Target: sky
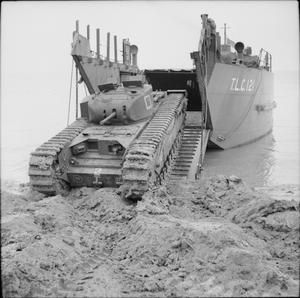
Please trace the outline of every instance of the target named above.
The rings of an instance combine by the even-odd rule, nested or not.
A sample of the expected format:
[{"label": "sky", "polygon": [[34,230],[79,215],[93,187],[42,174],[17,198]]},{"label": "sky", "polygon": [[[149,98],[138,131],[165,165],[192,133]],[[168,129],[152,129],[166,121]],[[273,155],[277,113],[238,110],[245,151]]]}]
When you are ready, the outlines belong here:
[{"label": "sky", "polygon": [[[192,62],[189,53],[197,49],[201,26],[201,14],[206,13],[216,21],[217,30],[223,33],[222,28],[226,22],[228,28],[228,36],[235,41],[243,41],[246,45],[251,46],[257,53],[261,47],[273,54],[273,70],[297,70],[299,63],[299,31],[297,1],[143,1],[99,1],[89,1],[21,2],[2,2],[1,34],[2,44],[2,67],[4,72],[26,72],[34,67],[36,71],[50,73],[69,69],[70,51],[70,45],[76,19],[80,20],[80,32],[85,35],[87,23],[91,25],[91,47],[95,50],[95,28],[100,28],[101,35],[102,53],[106,49],[106,32],[111,32],[111,35],[118,35],[119,50],[122,38],[127,38],[139,47],[138,62],[141,69],[148,68],[192,68]],[[121,59],[121,51],[118,58]]]}]

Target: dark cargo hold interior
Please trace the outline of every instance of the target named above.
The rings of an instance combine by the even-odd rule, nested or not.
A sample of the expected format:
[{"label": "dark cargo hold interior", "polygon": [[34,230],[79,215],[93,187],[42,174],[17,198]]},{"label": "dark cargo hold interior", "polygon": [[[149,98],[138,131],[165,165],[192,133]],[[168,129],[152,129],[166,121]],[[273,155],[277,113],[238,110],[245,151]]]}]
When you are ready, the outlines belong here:
[{"label": "dark cargo hold interior", "polygon": [[198,84],[196,78],[196,72],[189,70],[145,70],[144,73],[149,84],[152,84],[153,90],[158,91],[176,90],[180,90],[185,89],[188,94],[188,104],[187,111],[201,111],[202,109],[201,105],[201,101]]}]

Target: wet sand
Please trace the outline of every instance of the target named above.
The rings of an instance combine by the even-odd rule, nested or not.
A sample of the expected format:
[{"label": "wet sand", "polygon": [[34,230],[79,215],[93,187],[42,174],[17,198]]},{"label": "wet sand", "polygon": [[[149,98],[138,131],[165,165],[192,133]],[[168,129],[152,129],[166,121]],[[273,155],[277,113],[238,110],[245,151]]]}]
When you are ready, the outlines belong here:
[{"label": "wet sand", "polygon": [[213,176],[204,183],[183,181],[162,186],[147,193],[142,200],[136,203],[120,199],[117,189],[73,189],[67,197],[57,196],[47,197],[31,190],[28,185],[6,184],[2,186],[1,212],[2,260],[2,285],[4,297],[153,297],[186,296],[190,297],[229,296],[299,296],[299,185],[282,185],[271,187],[252,188],[235,176]]}]

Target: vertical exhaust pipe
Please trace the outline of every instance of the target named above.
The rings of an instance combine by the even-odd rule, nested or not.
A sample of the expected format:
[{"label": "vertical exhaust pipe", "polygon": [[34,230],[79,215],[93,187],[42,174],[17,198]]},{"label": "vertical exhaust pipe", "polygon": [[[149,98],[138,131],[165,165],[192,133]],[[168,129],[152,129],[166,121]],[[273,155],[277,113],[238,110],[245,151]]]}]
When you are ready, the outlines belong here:
[{"label": "vertical exhaust pipe", "polygon": [[97,58],[100,58],[100,30],[98,27],[96,30],[96,44]]},{"label": "vertical exhaust pipe", "polygon": [[110,34],[108,31],[107,36],[107,61],[111,60],[110,59]]},{"label": "vertical exhaust pipe", "polygon": [[89,41],[90,37],[90,25],[87,25],[87,38]]},{"label": "vertical exhaust pipe", "polygon": [[118,62],[117,58],[118,60],[117,53],[117,37],[115,34],[114,39],[114,59],[116,64]]},{"label": "vertical exhaust pipe", "polygon": [[123,50],[122,52],[123,56],[123,64],[126,64],[126,39],[123,39],[123,44],[122,42]]},{"label": "vertical exhaust pipe", "polygon": [[130,46],[130,50],[132,57],[132,64],[133,66],[137,66],[137,59],[138,47],[136,45],[132,45]]},{"label": "vertical exhaust pipe", "polygon": [[[78,74],[79,76],[78,71],[78,67],[75,62],[76,67],[75,78],[76,82],[75,84],[76,98],[76,109],[75,114],[77,120],[78,118]],[[76,20],[76,33],[79,33],[79,20]]]},{"label": "vertical exhaust pipe", "polygon": [[79,33],[79,20],[76,20],[76,32]]}]

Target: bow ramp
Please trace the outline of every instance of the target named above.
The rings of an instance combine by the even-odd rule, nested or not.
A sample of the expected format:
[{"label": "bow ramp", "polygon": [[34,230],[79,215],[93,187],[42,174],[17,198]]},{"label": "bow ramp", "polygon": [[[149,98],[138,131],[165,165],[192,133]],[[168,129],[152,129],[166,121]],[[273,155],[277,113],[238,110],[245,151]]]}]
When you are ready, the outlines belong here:
[{"label": "bow ramp", "polygon": [[197,179],[199,175],[202,168],[203,163],[210,132],[210,130],[203,128],[203,116],[202,112],[187,112],[186,124],[183,131],[180,144],[177,149],[174,156],[169,174],[169,180],[176,180],[184,178],[186,179],[193,180]]}]

